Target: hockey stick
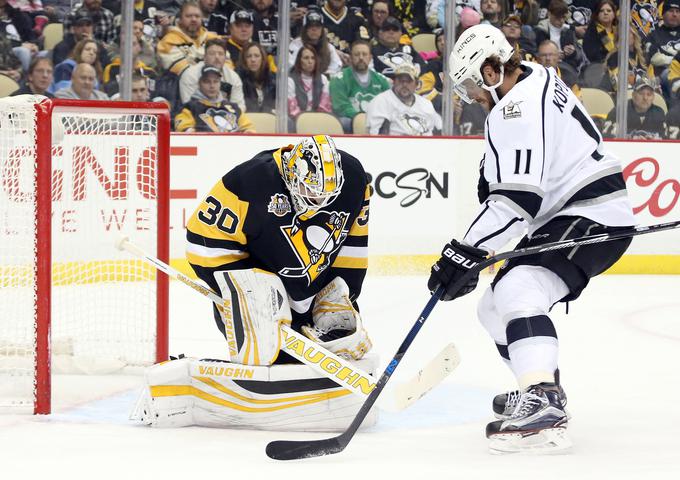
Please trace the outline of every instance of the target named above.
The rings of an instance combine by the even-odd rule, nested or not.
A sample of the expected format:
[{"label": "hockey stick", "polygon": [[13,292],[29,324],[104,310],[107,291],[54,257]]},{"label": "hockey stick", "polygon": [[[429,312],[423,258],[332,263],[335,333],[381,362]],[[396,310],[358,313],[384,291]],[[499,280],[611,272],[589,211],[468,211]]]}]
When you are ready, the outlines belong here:
[{"label": "hockey stick", "polygon": [[[349,443],[374,404],[418,333],[443,293],[444,289],[441,285],[435,291],[381,376],[375,388],[368,397],[347,429],[340,435],[325,439],[301,441],[290,441],[282,440],[270,442],[266,448],[266,453],[271,459],[284,460],[299,459],[334,454],[343,451]],[[479,263],[466,272],[452,287],[452,291],[459,291],[468,281],[472,277],[491,265],[503,260],[536,254],[548,251],[599,243],[651,233],[674,229],[680,227],[680,220],[651,226],[626,228],[616,232],[593,235],[527,247],[497,254]]]},{"label": "hockey stick", "polygon": [[[282,325],[283,335],[282,349],[295,358],[353,393],[366,398],[375,387],[375,377],[324,348],[317,343],[287,326]],[[391,409],[401,410],[409,406],[424,395],[456,368],[459,362],[459,358],[455,345],[449,345],[414,378],[396,388]],[[116,243],[116,247],[145,260],[160,271],[186,285],[212,301],[221,310],[224,300],[210,288],[192,279],[141,249],[126,237],[122,237]],[[308,360],[307,356],[315,359],[315,363]]]}]

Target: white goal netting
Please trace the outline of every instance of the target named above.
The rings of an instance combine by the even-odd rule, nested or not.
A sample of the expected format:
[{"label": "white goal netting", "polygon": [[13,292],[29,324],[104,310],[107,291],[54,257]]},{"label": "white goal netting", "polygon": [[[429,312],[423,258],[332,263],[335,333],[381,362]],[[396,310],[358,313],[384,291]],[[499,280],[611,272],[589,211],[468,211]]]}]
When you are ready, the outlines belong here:
[{"label": "white goal netting", "polygon": [[[158,115],[132,110],[92,107],[67,107],[56,102],[51,114],[36,112],[35,104],[48,105],[47,100],[29,96],[0,99],[0,407],[32,407],[39,388],[35,384],[37,328],[40,323],[48,320],[37,315],[37,302],[47,294],[51,301],[51,344],[53,369],[86,373],[103,373],[129,366],[148,365],[156,360],[158,296],[155,272],[141,262],[115,249],[114,242],[122,234],[129,235],[148,252],[157,254],[158,227]],[[51,122],[51,179],[39,174],[37,165],[43,161],[38,145],[50,139],[42,138],[41,122]],[[40,256],[50,252],[51,247],[51,292],[39,292],[35,287]],[[36,234],[36,213],[51,207],[51,238],[39,238]],[[36,200],[36,188],[39,183],[52,191],[50,205],[39,205]]]}]

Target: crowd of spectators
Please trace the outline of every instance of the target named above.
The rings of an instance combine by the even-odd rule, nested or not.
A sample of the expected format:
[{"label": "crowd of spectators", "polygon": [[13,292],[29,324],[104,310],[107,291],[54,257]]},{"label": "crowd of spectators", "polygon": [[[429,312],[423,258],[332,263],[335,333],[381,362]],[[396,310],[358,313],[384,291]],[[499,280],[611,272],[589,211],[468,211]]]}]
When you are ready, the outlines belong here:
[{"label": "crowd of spectators", "polygon": [[[296,119],[304,112],[323,112],[336,117],[346,132],[392,135],[439,135],[442,129],[443,56],[446,0],[293,0],[290,9],[291,40],[288,46],[279,45],[277,32],[279,11],[275,0],[136,0],[134,4],[132,100],[160,100],[169,103],[176,131],[225,132],[254,132],[248,113],[276,113],[277,56],[288,53],[289,69],[286,105],[290,129],[294,132]],[[119,98],[121,0],[0,0],[0,72],[19,84],[13,95],[32,93],[53,97],[98,100]],[[456,0],[456,35],[481,22],[498,27],[523,58],[555,69],[568,86],[578,95],[595,88],[614,98],[618,89],[619,0]],[[680,127],[680,0],[632,0],[629,58],[627,135],[634,138],[677,138]],[[457,135],[482,135],[485,115],[480,106],[453,99],[453,120]],[[616,135],[615,111],[589,111],[606,135]],[[44,50],[44,28],[53,23],[63,24],[63,39],[50,50]],[[433,34],[433,47],[418,52],[412,38],[421,34]],[[356,118],[365,115],[365,131],[356,132]]]}]

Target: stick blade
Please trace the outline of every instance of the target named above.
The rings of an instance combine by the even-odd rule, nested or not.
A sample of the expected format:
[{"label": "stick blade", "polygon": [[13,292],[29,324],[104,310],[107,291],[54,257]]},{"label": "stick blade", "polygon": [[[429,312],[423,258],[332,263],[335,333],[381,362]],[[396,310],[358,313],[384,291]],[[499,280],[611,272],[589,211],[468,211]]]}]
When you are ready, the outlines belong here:
[{"label": "stick blade", "polygon": [[338,437],[335,437],[327,439],[306,441],[290,441],[282,440],[270,442],[266,447],[266,453],[268,457],[277,460],[291,460],[315,457],[333,454],[341,452],[346,446],[340,442]]}]

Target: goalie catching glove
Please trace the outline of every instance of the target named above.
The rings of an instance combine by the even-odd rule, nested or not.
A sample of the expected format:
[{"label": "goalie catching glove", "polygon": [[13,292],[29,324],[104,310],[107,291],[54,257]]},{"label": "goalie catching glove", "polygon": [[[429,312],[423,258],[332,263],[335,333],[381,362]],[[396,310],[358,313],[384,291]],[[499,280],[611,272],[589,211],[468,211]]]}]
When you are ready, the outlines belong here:
[{"label": "goalie catching glove", "polygon": [[308,337],[321,345],[328,350],[344,358],[357,360],[363,357],[372,347],[372,343],[362,323],[359,313],[354,307],[349,297],[349,287],[341,277],[337,277],[316,295],[312,315],[314,326],[302,326],[303,333]]},{"label": "goalie catching glove", "polygon": [[444,247],[441,258],[433,265],[428,283],[429,290],[433,292],[441,285],[444,287],[445,291],[441,298],[442,301],[449,301],[467,294],[474,290],[478,284],[479,272],[471,277],[460,289],[453,289],[458,280],[472,268],[485,259],[487,255],[486,251],[467,245],[460,243],[454,239]]}]

